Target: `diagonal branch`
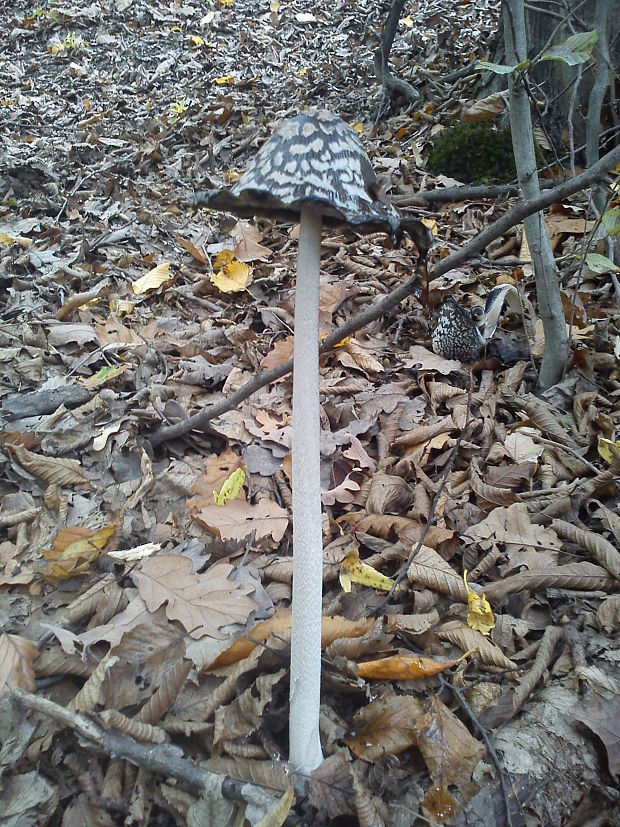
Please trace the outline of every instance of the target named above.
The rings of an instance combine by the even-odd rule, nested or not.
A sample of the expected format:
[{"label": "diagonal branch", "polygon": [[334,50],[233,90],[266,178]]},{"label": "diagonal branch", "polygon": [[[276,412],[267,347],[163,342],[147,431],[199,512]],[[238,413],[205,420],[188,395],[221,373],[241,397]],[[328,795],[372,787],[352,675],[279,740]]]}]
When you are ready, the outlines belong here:
[{"label": "diagonal branch", "polygon": [[[533,214],[598,182],[604,181],[610,170],[620,163],[620,147],[619,145],[586,171],[550,190],[546,190],[537,198],[527,202],[520,201],[502,217],[454,253],[437,263],[430,274],[430,278],[436,278],[454,268],[459,267],[484,250],[488,244],[518,224],[526,217]],[[290,359],[274,369],[260,373],[228,397],[212,405],[176,424],[162,427],[149,437],[150,444],[154,447],[166,441],[180,437],[193,430],[204,430],[212,419],[234,408],[256,391],[291,372],[294,360]],[[415,276],[400,285],[379,301],[349,319],[345,323],[323,340],[320,346],[320,353],[326,353],[347,336],[361,329],[373,321],[389,312],[412,293],[417,280]]]}]

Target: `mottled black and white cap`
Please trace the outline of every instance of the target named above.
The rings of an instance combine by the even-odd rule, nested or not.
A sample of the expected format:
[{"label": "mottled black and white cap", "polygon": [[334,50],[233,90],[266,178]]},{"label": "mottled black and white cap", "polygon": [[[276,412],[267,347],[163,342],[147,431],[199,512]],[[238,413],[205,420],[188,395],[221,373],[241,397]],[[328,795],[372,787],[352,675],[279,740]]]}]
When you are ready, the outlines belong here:
[{"label": "mottled black and white cap", "polygon": [[302,114],[286,121],[266,142],[251,161],[242,177],[229,189],[198,192],[190,201],[192,207],[204,206],[246,217],[258,215],[298,221],[302,208],[312,206],[320,213],[327,224],[348,224],[364,232],[386,231],[396,243],[405,231],[409,233],[422,253],[426,253],[432,242],[432,234],[419,220],[400,216],[396,209],[382,198],[376,175],[367,154],[355,133],[337,115],[325,110]]},{"label": "mottled black and white cap", "polygon": [[459,360],[463,362],[474,362],[480,355],[483,348],[495,333],[506,300],[516,300],[515,309],[519,310],[518,293],[515,286],[508,284],[494,286],[487,296],[484,308],[476,306],[468,310],[451,297],[444,301],[432,310],[429,321],[429,329],[433,351],[445,358]]}]

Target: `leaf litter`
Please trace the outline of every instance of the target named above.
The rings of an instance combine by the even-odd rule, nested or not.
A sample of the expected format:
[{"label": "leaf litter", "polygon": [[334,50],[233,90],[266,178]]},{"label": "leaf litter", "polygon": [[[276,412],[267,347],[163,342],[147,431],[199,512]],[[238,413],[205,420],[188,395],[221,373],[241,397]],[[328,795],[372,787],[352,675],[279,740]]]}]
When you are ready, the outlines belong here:
[{"label": "leaf litter", "polygon": [[[552,772],[551,755],[562,754],[562,770],[596,789],[585,803],[595,808],[618,771],[617,645],[620,520],[617,513],[618,313],[595,269],[574,303],[574,359],[563,383],[536,397],[530,357],[543,347],[528,269],[496,259],[491,268],[470,267],[434,285],[479,304],[490,285],[507,277],[522,286],[529,341],[524,343],[520,318],[509,314],[488,363],[474,373],[428,347],[426,310],[415,297],[321,355],[324,578],[322,737],[327,758],[310,779],[307,802],[293,791],[286,769],[292,539],[290,520],[291,377],[281,374],[232,407],[225,401],[264,370],[280,369],[292,354],[295,227],[186,211],[193,189],[230,185],[278,121],[307,102],[335,110],[357,130],[392,197],[433,187],[423,159],[433,120],[446,126],[451,88],[431,80],[460,66],[451,55],[483,54],[486,36],[496,28],[493,4],[420,3],[401,23],[391,58],[404,73],[417,61],[415,78],[440,113],[393,112],[376,121],[382,97],[369,67],[388,8],[369,2],[297,11],[274,1],[268,10],[241,0],[202,4],[116,1],[113,14],[100,2],[45,8],[21,1],[2,7],[3,30],[12,33],[0,65],[2,129],[0,396],[0,800],[18,819],[70,825],[87,816],[98,823],[193,823],[194,818],[278,825],[310,805],[314,824],[355,817],[360,824],[450,823],[509,778],[511,810],[543,823],[548,804],[530,796]],[[332,233],[323,239],[320,336],[332,335],[348,318],[411,277],[415,261],[411,244],[393,251],[383,237]],[[424,211],[436,230],[438,255],[503,213],[505,206],[464,203]],[[155,446],[154,434],[215,403],[222,408],[206,427]],[[567,257],[588,225],[559,213],[548,220],[554,247]],[[238,797],[217,811],[223,777],[261,789],[263,807]],[[449,51],[436,53],[431,30],[451,39]],[[225,482],[239,469],[245,481],[230,494]],[[92,745],[118,735],[114,751]],[[171,757],[173,749],[188,761],[172,770]],[[473,104],[465,78],[457,95]]]}]

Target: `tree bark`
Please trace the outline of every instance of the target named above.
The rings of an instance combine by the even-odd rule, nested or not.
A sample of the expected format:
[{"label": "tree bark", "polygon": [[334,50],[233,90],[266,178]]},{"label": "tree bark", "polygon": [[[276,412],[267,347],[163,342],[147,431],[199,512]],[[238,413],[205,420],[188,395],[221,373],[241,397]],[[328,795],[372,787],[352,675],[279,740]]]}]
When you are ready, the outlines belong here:
[{"label": "tree bark", "polygon": [[[545,348],[539,375],[539,383],[542,388],[548,388],[561,379],[568,356],[568,346],[564,313],[560,293],[557,269],[545,225],[543,212],[538,212],[523,221],[533,263],[539,312],[543,323],[545,339]],[[511,73],[509,77],[510,115],[513,148],[519,184],[524,200],[536,199],[540,194],[537,171],[529,98],[524,79]],[[523,0],[504,0],[503,10],[506,54],[508,64],[518,64],[525,59],[527,48]]]}]

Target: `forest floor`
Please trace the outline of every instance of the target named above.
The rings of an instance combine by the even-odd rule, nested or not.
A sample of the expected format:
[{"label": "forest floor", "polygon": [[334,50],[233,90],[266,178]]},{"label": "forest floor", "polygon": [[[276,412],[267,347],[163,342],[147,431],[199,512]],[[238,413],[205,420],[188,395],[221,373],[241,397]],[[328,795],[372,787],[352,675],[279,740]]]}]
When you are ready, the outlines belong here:
[{"label": "forest floor", "polygon": [[[532,272],[518,225],[469,263],[431,283],[435,296],[453,295],[467,307],[482,305],[492,286],[518,285],[525,314],[508,309],[485,357],[473,368],[432,353],[420,290],[321,357],[324,608],[321,737],[325,759],[301,793],[286,767],[292,547],[290,500],[291,375],[285,375],[225,410],[231,394],[291,357],[297,228],[265,219],[245,220],[187,207],[193,190],[230,186],[278,123],[308,106],[331,109],[350,124],[367,150],[386,193],[434,230],[429,269],[505,213],[515,201],[505,198],[416,203],[416,193],[458,183],[430,173],[427,161],[433,138],[475,104],[476,71],[454,74],[485,52],[497,25],[498,3],[433,0],[407,5],[392,51],[392,70],[421,92],[421,105],[387,108],[371,62],[390,4],[365,0],[320,3],[232,0],[77,0],[71,4],[16,1],[0,7],[0,552],[0,825],[197,825],[260,824],[415,825],[428,823],[561,825],[618,824],[618,660],[620,519],[617,494],[620,316],[609,278],[580,270],[579,253],[593,223],[585,193],[555,207],[547,217],[571,330],[571,361],[562,383],[537,393],[536,372],[544,348]],[[323,234],[320,333],[325,336],[411,278],[417,261],[413,242],[394,248],[386,236],[333,228]],[[161,429],[220,402],[219,412],[207,425],[170,440]],[[406,576],[388,602],[385,587],[402,571]],[[242,486],[214,499],[233,476]]]}]

